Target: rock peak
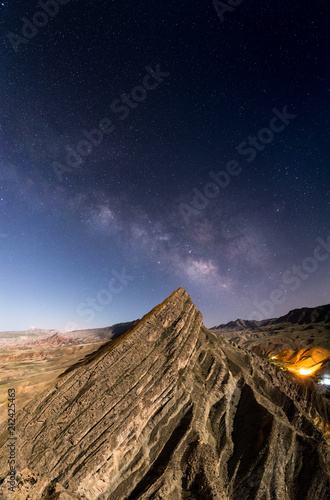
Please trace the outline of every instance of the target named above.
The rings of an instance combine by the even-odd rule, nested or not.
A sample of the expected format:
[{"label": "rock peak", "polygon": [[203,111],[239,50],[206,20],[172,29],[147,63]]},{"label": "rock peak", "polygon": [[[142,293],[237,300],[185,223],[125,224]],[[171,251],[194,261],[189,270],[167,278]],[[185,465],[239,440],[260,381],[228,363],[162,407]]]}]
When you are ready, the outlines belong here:
[{"label": "rock peak", "polygon": [[[60,500],[84,498],[91,500],[137,500],[195,498],[222,500],[245,498],[327,498],[329,493],[327,446],[320,430],[314,425],[316,421],[328,426],[329,407],[308,388],[288,379],[265,361],[231,346],[204,327],[201,315],[184,289],[180,287],[121,336],[108,343],[93,357],[63,375],[53,387],[23,409],[17,417],[17,473],[23,478],[16,498],[56,498]],[[0,482],[7,474],[7,454],[2,452],[0,462]]]}]

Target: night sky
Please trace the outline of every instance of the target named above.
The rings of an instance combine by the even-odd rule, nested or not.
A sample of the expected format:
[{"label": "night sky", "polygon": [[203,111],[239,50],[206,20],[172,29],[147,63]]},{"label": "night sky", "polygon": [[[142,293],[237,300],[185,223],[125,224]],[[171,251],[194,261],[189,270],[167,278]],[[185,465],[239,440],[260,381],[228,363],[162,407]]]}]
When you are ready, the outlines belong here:
[{"label": "night sky", "polygon": [[329,93],[329,59],[330,6],[327,0],[227,0],[215,2],[211,0],[106,1],[102,0],[34,2],[4,0],[0,5],[1,44],[0,107],[0,330],[24,330],[33,327],[63,330],[104,326],[139,318],[181,285],[187,290],[202,313],[207,327],[239,318],[254,319],[279,316],[294,308],[329,303],[330,254]]}]

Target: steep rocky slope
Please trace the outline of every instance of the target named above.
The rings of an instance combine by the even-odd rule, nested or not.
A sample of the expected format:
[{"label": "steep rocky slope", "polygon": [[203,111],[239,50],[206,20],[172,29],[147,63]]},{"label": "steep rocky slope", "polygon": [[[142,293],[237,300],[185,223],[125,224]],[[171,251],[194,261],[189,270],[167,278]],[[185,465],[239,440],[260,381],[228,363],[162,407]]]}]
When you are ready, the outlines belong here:
[{"label": "steep rocky slope", "polygon": [[[103,328],[73,331],[63,335],[57,332],[49,337],[49,333],[56,330],[42,330],[32,329],[22,335],[15,332],[0,333],[0,344],[3,343],[0,350],[0,398],[0,427],[7,417],[7,388],[16,388],[16,406],[21,409],[28,401],[37,398],[46,388],[54,385],[57,377],[67,368],[94,352],[107,341],[114,339],[122,334],[137,323],[137,321],[117,324]],[[9,342],[14,342],[13,346]]]},{"label": "steep rocky slope", "polygon": [[[151,500],[216,500],[266,500],[325,499],[329,497],[329,453],[323,433],[330,420],[329,403],[314,391],[312,382],[299,383],[291,374],[283,374],[252,353],[247,353],[217,337],[202,325],[202,316],[185,291],[180,288],[120,337],[106,344],[95,353],[65,373],[52,388],[19,412],[17,435],[17,470],[19,481],[16,499],[30,499]],[[3,432],[1,445],[0,473],[3,499],[11,498],[6,489],[7,460],[6,433]]]}]

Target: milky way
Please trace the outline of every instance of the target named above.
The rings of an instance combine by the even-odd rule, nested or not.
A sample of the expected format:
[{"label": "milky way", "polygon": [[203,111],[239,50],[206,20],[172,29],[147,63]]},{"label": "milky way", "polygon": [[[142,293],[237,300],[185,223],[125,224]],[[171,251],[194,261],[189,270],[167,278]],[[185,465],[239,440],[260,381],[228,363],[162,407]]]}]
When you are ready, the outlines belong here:
[{"label": "milky way", "polygon": [[[1,263],[0,286],[0,330],[16,330],[34,327],[66,329],[102,326],[138,318],[180,286],[186,288],[204,316],[208,326],[238,318],[278,316],[295,307],[314,306],[329,302],[330,250],[327,255],[330,174],[328,165],[329,67],[329,4],[321,1],[314,10],[308,2],[243,2],[219,15],[212,1],[121,2],[74,1],[27,4],[22,1],[1,3],[0,160],[0,245]],[[325,243],[323,259],[315,259],[320,239]]]}]

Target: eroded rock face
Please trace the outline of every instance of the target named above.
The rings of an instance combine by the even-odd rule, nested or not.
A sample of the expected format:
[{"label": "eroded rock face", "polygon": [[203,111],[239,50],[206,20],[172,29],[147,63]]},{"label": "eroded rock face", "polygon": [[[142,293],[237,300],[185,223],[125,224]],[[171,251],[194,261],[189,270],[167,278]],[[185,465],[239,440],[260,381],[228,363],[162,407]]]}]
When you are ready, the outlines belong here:
[{"label": "eroded rock face", "polygon": [[[314,423],[315,419],[329,422],[329,403],[305,385],[298,384],[253,354],[246,353],[217,337],[202,325],[202,316],[181,287],[124,335],[106,345],[86,361],[62,376],[55,387],[25,408],[18,416],[18,444],[17,471],[22,477],[18,498],[47,499],[85,498],[92,500],[147,500],[212,499],[216,500],[275,499],[326,499],[330,495],[328,470],[329,458],[324,436]],[[2,480],[6,473],[6,455],[0,462]],[[34,484],[24,483],[24,474],[33,474]]]}]

